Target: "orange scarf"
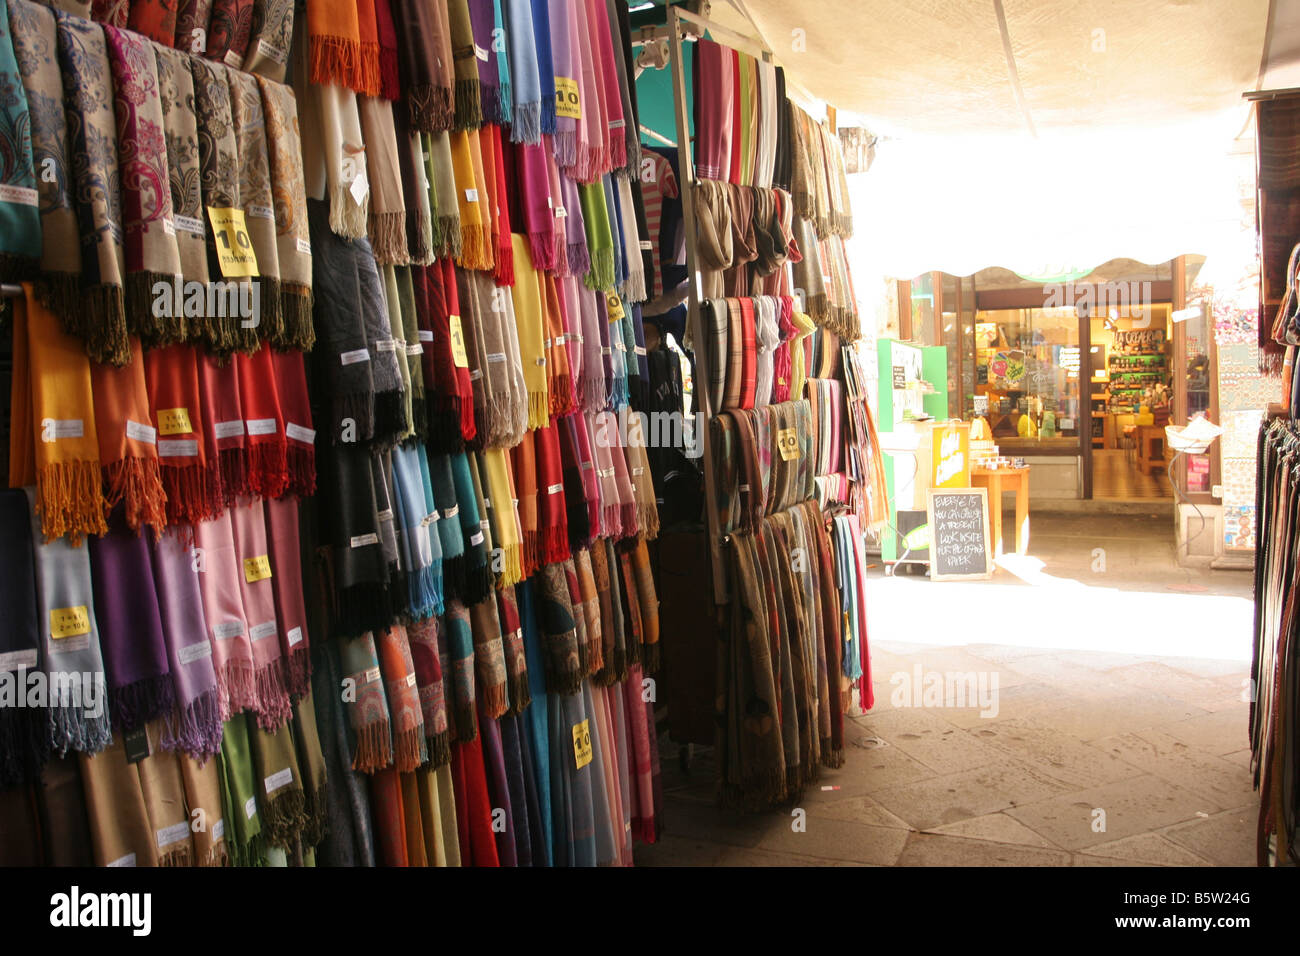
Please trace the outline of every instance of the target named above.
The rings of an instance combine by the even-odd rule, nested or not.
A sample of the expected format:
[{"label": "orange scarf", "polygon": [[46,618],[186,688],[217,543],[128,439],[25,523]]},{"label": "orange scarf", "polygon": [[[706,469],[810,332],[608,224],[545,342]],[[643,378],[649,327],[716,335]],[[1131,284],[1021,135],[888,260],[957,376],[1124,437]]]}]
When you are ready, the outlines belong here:
[{"label": "orange scarf", "polygon": [[99,364],[91,365],[92,386],[95,395],[94,412],[100,459],[104,473],[107,506],[110,510],[125,501],[125,517],[129,526],[137,532],[146,523],[159,532],[166,526],[166,497],[161,480],[156,431],[151,424],[149,401],[145,383],[143,355],[139,338],[131,338],[131,363],[121,368]]}]

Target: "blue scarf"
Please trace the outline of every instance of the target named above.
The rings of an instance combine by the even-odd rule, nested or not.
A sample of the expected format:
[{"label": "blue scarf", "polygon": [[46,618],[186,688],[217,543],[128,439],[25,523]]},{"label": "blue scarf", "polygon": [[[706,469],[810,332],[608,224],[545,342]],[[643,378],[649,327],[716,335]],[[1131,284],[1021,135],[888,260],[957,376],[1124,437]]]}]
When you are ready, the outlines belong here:
[{"label": "blue scarf", "polygon": [[432,510],[427,503],[432,494],[426,487],[425,467],[420,467],[425,458],[423,446],[415,443],[394,449],[393,460],[396,490],[395,503],[401,530],[401,547],[408,571],[409,611],[413,619],[422,620],[443,611],[441,541],[425,520]]},{"label": "blue scarf", "polygon": [[534,865],[552,865],[554,857],[554,823],[552,813],[552,785],[548,718],[551,708],[551,698],[546,689],[544,655],[541,631],[537,618],[537,606],[532,579],[516,586],[516,594],[523,633],[529,688],[532,701],[522,714],[527,747],[526,752],[530,755],[541,822],[540,833],[543,855],[534,852]]},{"label": "blue scarf", "polygon": [[[508,27],[509,71],[512,84],[513,119],[511,137],[515,143],[539,144],[542,131],[542,90],[540,78],[536,36],[533,21],[532,0],[505,0]],[[546,52],[549,60],[549,38]]]},{"label": "blue scarf", "polygon": [[554,71],[550,37],[549,7],[548,0],[531,0],[533,26],[541,100],[541,132],[545,135],[553,135],[555,131],[555,104]]}]

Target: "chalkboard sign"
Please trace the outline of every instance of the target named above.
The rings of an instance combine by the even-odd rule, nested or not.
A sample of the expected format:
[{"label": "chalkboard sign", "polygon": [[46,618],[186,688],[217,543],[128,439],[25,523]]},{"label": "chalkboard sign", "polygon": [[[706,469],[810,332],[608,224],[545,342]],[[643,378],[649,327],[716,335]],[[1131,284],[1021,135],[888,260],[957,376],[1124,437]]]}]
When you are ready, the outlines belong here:
[{"label": "chalkboard sign", "polygon": [[990,541],[987,489],[983,488],[929,490],[927,509],[932,539],[930,552],[932,580],[986,579],[991,577],[993,568]]}]

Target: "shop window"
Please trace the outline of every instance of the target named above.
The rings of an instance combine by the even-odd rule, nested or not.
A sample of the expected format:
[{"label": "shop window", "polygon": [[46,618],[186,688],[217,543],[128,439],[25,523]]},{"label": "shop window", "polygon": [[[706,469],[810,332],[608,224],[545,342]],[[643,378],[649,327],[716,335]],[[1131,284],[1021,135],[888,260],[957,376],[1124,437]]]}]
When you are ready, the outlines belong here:
[{"label": "shop window", "polygon": [[978,311],[975,316],[974,412],[986,417],[998,446],[1028,454],[1077,450],[1079,446],[1080,422],[1080,353],[1078,317],[1073,308],[1033,309]]}]

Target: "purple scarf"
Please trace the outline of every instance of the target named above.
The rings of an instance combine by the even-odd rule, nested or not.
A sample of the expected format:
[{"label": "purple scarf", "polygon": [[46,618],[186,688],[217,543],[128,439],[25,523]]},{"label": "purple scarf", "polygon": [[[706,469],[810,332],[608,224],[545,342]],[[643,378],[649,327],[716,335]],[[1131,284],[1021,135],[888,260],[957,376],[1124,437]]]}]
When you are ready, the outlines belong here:
[{"label": "purple scarf", "polygon": [[176,706],[162,739],[163,749],[180,750],[201,761],[221,751],[222,725],[215,671],[197,574],[193,570],[191,552],[175,531],[164,534],[152,547],[153,571]]},{"label": "purple scarf", "polygon": [[[493,31],[496,25],[493,0],[469,0],[469,10],[473,37],[476,48],[476,58],[480,88],[480,99],[484,122],[504,125],[510,122],[508,101],[503,101],[496,54],[492,51]],[[479,50],[486,51],[487,57],[477,55]]]}]

